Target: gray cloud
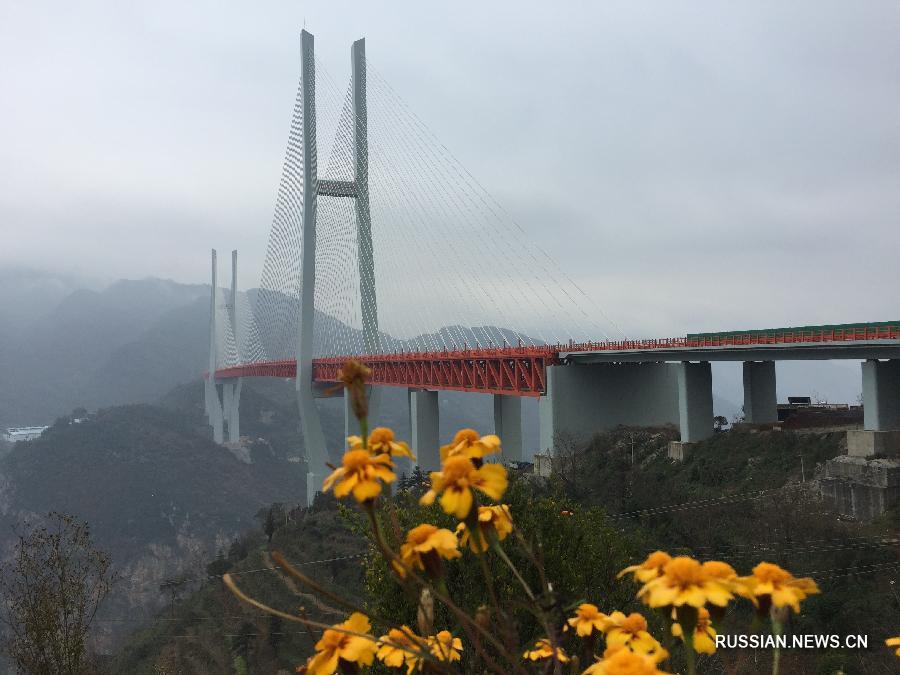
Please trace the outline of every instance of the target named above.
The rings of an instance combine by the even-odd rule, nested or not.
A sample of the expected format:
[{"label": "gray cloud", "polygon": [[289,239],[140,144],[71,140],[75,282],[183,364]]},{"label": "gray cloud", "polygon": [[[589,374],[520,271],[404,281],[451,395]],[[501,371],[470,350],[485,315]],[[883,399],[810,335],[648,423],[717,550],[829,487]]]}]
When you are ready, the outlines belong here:
[{"label": "gray cloud", "polygon": [[0,264],[26,264],[110,277],[166,276],[185,281],[205,281],[209,247],[242,250],[242,285],[258,283],[298,73],[299,29],[304,25],[317,35],[317,55],[337,82],[347,77],[350,41],[365,34],[370,61],[538,243],[630,334],[678,334],[690,330],[896,318],[900,311],[892,283],[900,241],[900,43],[896,38],[900,7],[894,2],[696,3],[361,3],[353,2],[283,3],[30,3],[5,1],[0,7],[0,233]]}]

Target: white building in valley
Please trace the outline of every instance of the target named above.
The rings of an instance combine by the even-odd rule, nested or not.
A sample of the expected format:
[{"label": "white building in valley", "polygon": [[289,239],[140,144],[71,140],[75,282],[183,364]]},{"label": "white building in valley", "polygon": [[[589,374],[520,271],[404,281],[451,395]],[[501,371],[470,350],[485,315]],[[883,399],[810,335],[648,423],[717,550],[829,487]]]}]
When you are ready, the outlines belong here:
[{"label": "white building in valley", "polygon": [[20,441],[25,441],[34,439],[39,437],[49,426],[33,426],[29,427],[14,427],[5,429],[4,440],[13,443]]}]

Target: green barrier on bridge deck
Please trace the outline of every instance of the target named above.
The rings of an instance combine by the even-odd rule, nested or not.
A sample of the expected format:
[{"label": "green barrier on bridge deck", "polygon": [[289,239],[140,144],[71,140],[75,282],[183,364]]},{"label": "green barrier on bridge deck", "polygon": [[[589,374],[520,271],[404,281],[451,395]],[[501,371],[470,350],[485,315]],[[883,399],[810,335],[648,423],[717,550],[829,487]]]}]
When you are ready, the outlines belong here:
[{"label": "green barrier on bridge deck", "polygon": [[734,337],[748,335],[771,335],[789,333],[819,333],[870,329],[874,331],[880,329],[900,326],[900,320],[894,321],[842,324],[805,326],[747,330],[694,333],[686,334],[686,339],[702,339]]}]

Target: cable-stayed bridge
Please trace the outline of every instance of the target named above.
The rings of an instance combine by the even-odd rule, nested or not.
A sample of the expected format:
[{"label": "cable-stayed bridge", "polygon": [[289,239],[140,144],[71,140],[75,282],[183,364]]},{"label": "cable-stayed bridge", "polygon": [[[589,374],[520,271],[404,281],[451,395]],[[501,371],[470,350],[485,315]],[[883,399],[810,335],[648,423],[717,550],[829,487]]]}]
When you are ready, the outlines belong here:
[{"label": "cable-stayed bridge", "polygon": [[[352,355],[373,368],[372,411],[376,422],[380,386],[408,387],[413,446],[424,469],[437,466],[438,390],[488,393],[494,395],[494,418],[508,459],[522,460],[521,397],[540,397],[541,449],[549,453],[560,433],[583,435],[616,425],[677,424],[686,443],[712,434],[711,360],[744,361],[745,415],[754,424],[776,421],[774,360],[852,358],[861,360],[867,429],[875,433],[900,429],[900,321],[696,335],[666,340],[630,340],[545,252],[530,244],[523,230],[432,133],[366,58],[363,39],[352,44],[350,83],[340,85],[315,57],[313,36],[304,30],[301,37],[301,74],[259,289],[244,294],[237,289],[237,253],[232,254],[231,289],[219,288],[213,250],[209,372],[206,381],[206,407],[216,442],[239,440],[239,406],[242,377],[295,378],[311,486],[326,472],[329,459],[315,399],[331,395],[340,365]],[[522,176],[546,175],[524,166]]]}]

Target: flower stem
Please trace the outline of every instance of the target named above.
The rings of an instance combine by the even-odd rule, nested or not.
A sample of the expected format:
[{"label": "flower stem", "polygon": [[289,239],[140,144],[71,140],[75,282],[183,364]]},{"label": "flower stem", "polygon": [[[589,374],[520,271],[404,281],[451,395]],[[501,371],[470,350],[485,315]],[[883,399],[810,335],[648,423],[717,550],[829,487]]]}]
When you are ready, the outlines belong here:
[{"label": "flower stem", "polygon": [[773,634],[776,638],[776,641],[773,653],[773,658],[772,675],[778,675],[780,667],[780,659],[781,651],[778,645],[778,638],[783,632],[783,624],[779,621],[773,618],[772,623],[772,630]]},{"label": "flower stem", "polygon": [[535,597],[529,586],[513,563],[508,557],[505,552],[499,544],[500,543],[495,543],[493,548],[497,554],[505,563],[510,569],[519,582],[525,592],[531,601],[535,601]]},{"label": "flower stem", "polygon": [[697,625],[698,613],[697,609],[688,605],[682,605],[676,609],[676,618],[682,629],[682,635],[685,646],[685,655],[687,671],[688,675],[696,675],[696,655],[693,642],[694,634]]},{"label": "flower stem", "polygon": [[363,448],[368,450],[368,421],[367,417],[362,417],[358,419]]}]

